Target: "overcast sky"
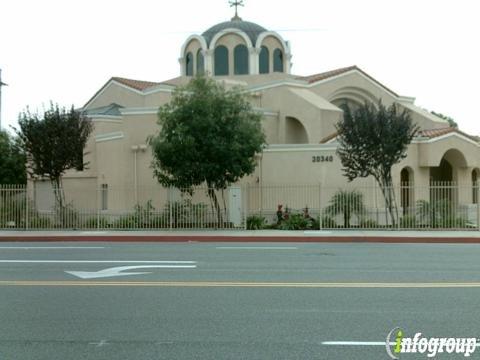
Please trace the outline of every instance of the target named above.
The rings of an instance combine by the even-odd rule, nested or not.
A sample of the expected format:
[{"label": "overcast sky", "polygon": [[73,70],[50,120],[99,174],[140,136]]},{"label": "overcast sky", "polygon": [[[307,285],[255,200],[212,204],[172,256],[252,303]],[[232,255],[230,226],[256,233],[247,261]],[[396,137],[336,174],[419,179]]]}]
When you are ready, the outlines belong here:
[{"label": "overcast sky", "polygon": [[[275,0],[245,0],[245,8],[240,8],[239,15],[245,20],[256,22],[266,28],[278,32],[291,43],[293,58],[292,72],[299,75],[308,75],[350,65],[356,65],[400,95],[416,97],[416,105],[449,115],[457,121],[461,129],[472,134],[480,134],[480,116],[478,112],[480,77],[479,22],[480,4],[479,0],[394,0],[336,0],[332,1],[310,0],[281,1]],[[226,0],[194,0],[172,1],[150,0],[90,0],[76,1],[54,0],[2,0],[0,7],[0,65],[3,81],[9,85],[2,90],[2,126],[15,125],[19,113],[28,105],[33,110],[40,109],[51,100],[65,106],[74,105],[80,108],[112,76],[154,81],[163,81],[179,75],[178,57],[182,43],[191,33],[201,33],[212,25],[229,19],[234,15]]]}]

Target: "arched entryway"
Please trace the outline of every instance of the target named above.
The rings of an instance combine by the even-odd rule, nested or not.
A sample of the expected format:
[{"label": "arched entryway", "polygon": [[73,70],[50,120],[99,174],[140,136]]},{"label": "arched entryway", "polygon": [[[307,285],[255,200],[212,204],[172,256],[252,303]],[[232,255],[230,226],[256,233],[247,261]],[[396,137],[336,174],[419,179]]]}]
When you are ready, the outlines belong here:
[{"label": "arched entryway", "polygon": [[301,122],[297,119],[293,117],[286,117],[286,121],[285,132],[286,130],[285,139],[286,144],[308,144],[308,136],[305,128]]},{"label": "arched entryway", "polygon": [[457,149],[450,149],[445,152],[440,162],[439,166],[430,168],[430,200],[436,202],[443,200],[448,200],[452,202],[452,204],[456,204],[458,200],[458,188],[457,184],[459,168],[466,167],[466,160],[464,155]]},{"label": "arched entryway", "polygon": [[405,167],[401,170],[400,177],[401,201],[401,206],[403,214],[404,215],[415,211],[414,206],[414,177],[413,170],[409,167]]}]

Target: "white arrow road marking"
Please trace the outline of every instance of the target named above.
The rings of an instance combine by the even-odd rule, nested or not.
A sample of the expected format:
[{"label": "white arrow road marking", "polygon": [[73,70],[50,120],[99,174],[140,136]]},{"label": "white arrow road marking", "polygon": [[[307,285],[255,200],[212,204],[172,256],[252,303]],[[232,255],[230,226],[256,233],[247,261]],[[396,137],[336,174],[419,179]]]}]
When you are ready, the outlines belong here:
[{"label": "white arrow road marking", "polygon": [[152,272],[121,272],[123,271],[136,269],[157,268],[183,268],[181,269],[190,268],[196,268],[196,265],[175,265],[151,265],[129,266],[115,267],[102,270],[94,272],[78,271],[64,271],[67,273],[82,279],[88,279],[99,278],[112,277],[132,275],[149,274]]}]

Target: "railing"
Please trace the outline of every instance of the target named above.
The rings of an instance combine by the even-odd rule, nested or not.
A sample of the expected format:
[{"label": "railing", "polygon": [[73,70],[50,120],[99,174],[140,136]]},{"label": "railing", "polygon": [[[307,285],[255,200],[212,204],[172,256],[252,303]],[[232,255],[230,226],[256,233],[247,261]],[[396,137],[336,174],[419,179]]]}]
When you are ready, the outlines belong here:
[{"label": "railing", "polygon": [[[66,187],[58,192],[64,194],[61,206],[56,200],[50,184],[39,186],[0,186],[0,229],[24,230],[29,229],[225,229],[263,228],[278,229],[449,229],[478,230],[480,225],[479,188],[476,183],[464,185],[451,182],[433,182],[422,187],[407,182],[383,191],[376,186],[359,186],[335,187],[318,184],[290,185],[248,185],[236,186],[220,191],[209,192],[207,188],[198,187],[191,193],[171,188],[153,187],[149,188],[113,187],[102,186],[98,189]],[[390,208],[385,200],[389,193],[391,197]]]}]

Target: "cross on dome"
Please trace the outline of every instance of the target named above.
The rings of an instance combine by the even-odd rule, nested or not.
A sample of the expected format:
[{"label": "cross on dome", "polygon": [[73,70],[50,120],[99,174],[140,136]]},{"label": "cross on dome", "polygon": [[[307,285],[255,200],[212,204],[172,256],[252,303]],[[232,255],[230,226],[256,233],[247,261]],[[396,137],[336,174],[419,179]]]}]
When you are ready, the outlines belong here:
[{"label": "cross on dome", "polygon": [[244,6],[244,0],[229,0],[230,7],[235,7],[235,16],[231,19],[234,20],[241,20],[241,19],[238,15],[238,6]]}]

